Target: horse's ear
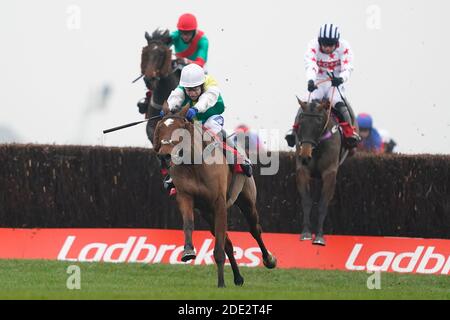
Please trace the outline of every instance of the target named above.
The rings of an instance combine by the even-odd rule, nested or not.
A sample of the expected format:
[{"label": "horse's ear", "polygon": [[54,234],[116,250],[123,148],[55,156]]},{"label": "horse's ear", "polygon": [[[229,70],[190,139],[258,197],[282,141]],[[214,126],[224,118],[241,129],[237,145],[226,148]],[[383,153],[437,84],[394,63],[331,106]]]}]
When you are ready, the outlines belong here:
[{"label": "horse's ear", "polygon": [[162,109],[165,115],[169,113],[170,111],[167,101],[164,101]]},{"label": "horse's ear", "polygon": [[303,102],[297,95],[296,97],[299,104],[302,108],[305,112],[307,106],[307,102]]},{"label": "horse's ear", "polygon": [[179,114],[180,116],[185,117],[190,107],[190,106],[188,102],[181,110]]},{"label": "horse's ear", "polygon": [[160,129],[159,129],[160,127],[157,122],[156,127],[153,136],[153,142],[152,140],[153,146],[153,148],[155,152],[158,152],[161,146],[161,142],[159,138],[159,133]]},{"label": "horse's ear", "polygon": [[152,41],[151,40],[151,38],[148,32],[146,30],[145,34],[145,38],[147,41],[148,42]]}]

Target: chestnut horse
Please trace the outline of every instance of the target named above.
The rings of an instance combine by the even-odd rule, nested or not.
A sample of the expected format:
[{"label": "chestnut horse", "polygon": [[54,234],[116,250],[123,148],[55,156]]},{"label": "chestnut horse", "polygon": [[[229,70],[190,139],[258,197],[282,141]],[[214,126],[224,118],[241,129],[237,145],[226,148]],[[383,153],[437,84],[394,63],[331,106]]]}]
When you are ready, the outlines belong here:
[{"label": "chestnut horse", "polygon": [[[188,139],[199,135],[200,139],[209,132],[204,133],[202,127],[187,121],[185,116],[190,106],[186,105],[179,113],[172,114],[165,108],[165,115],[158,123],[155,130],[153,146],[161,160],[171,164],[169,171],[177,190],[176,200],[182,216],[185,241],[184,251],[181,260],[185,262],[196,258],[195,250],[192,241],[192,235],[194,228],[194,209],[198,210],[208,223],[212,233],[215,237],[214,256],[218,272],[218,287],[225,287],[224,274],[225,252],[228,257],[233,271],[235,285],[243,285],[244,281],[233,254],[233,245],[227,234],[227,209],[236,204],[245,216],[250,228],[250,232],[258,244],[261,250],[264,264],[267,268],[274,268],[276,264],[276,259],[266,248],[261,235],[262,231],[256,206],[256,186],[253,177],[246,177],[245,175],[233,173],[226,161],[220,142],[209,144],[205,141],[199,142]],[[199,164],[192,164],[195,152],[199,152],[203,157]],[[180,131],[186,134],[181,141],[173,141],[175,134]],[[185,139],[189,140],[187,145],[189,150],[183,149],[176,151],[182,143],[186,143]],[[188,163],[173,164],[178,157],[183,157],[183,161]],[[205,155],[205,147],[210,150],[210,156]],[[212,158],[221,161],[208,161]],[[210,149],[211,145],[215,149]],[[196,130],[201,132],[194,133]]]},{"label": "chestnut horse", "polygon": [[[161,30],[157,29],[150,36],[146,31],[145,36],[148,45],[142,49],[141,60],[141,73],[144,77],[144,81],[148,89],[152,91],[152,95],[146,115],[146,118],[151,118],[158,115],[162,109],[163,104],[167,99],[172,91],[178,86],[181,72],[179,68],[173,68],[172,61],[172,50],[170,49],[171,41],[169,30]],[[146,128],[148,139],[153,143],[153,135],[156,124],[158,120],[148,120]]]},{"label": "chestnut horse", "polygon": [[313,244],[326,246],[324,237],[323,226],[327,213],[329,203],[334,195],[336,183],[336,178],[339,166],[343,162],[349,151],[344,151],[338,122],[332,112],[329,100],[314,100],[310,103],[304,102],[298,99],[300,106],[296,121],[298,127],[295,132],[297,136],[296,155],[296,181],[299,194],[300,193],[303,215],[303,227],[301,236],[301,240],[312,240],[310,216],[314,201],[316,181],[320,184],[319,192],[320,196],[318,200],[318,221],[317,232]]}]

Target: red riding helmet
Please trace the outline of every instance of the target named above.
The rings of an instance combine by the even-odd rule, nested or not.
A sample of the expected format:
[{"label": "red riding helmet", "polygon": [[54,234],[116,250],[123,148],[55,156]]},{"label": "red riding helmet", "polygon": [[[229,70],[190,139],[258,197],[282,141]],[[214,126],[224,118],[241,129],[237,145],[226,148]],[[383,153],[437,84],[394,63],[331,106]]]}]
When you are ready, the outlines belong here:
[{"label": "red riding helmet", "polygon": [[195,16],[189,13],[188,13],[181,15],[179,18],[177,26],[177,29],[181,31],[192,31],[197,29],[197,21]]}]

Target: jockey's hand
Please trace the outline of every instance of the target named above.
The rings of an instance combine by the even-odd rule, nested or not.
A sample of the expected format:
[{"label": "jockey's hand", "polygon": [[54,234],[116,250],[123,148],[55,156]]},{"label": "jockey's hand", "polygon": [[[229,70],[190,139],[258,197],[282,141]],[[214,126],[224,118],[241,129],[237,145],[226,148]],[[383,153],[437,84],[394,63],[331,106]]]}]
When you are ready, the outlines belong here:
[{"label": "jockey's hand", "polygon": [[164,111],[162,109],[159,114],[162,119],[165,115]]},{"label": "jockey's hand", "polygon": [[185,117],[186,117],[187,120],[192,121],[192,120],[196,115],[198,111],[196,108],[190,108],[187,112]]},{"label": "jockey's hand", "polygon": [[308,83],[308,91],[311,92],[312,92],[318,88],[315,84],[313,80],[309,80]]},{"label": "jockey's hand", "polygon": [[189,64],[189,60],[186,58],[177,58],[177,63],[184,66]]},{"label": "jockey's hand", "polygon": [[344,81],[343,78],[339,77],[334,77],[333,79],[332,77],[331,83],[333,87],[337,87],[341,85]]}]

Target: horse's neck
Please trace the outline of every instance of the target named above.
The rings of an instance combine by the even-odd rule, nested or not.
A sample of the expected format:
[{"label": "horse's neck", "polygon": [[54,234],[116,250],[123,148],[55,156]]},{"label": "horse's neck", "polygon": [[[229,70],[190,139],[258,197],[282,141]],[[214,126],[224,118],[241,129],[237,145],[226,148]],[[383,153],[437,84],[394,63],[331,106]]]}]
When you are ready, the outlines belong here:
[{"label": "horse's neck", "polygon": [[[216,141],[220,143],[220,141],[217,141],[217,137],[214,136],[210,133],[204,130],[203,126],[195,126],[191,123],[188,127],[188,130],[192,138],[191,149],[192,161],[194,156],[195,152],[202,155],[202,162],[204,162],[203,156],[207,156],[211,152],[204,154],[205,148],[210,147],[211,144],[216,142]],[[216,148],[215,152],[222,152],[222,147],[220,144],[219,148]],[[201,139],[201,143],[195,142],[196,137]],[[209,135],[209,139],[203,139],[205,135]],[[222,159],[225,163],[226,159]],[[223,154],[219,155],[223,157]]]},{"label": "horse's neck", "polygon": [[168,98],[171,92],[171,91],[175,89],[177,85],[177,77],[175,73],[172,73],[168,76],[160,79],[157,83],[154,90],[153,91],[153,98],[154,102],[160,105],[162,105]]}]

